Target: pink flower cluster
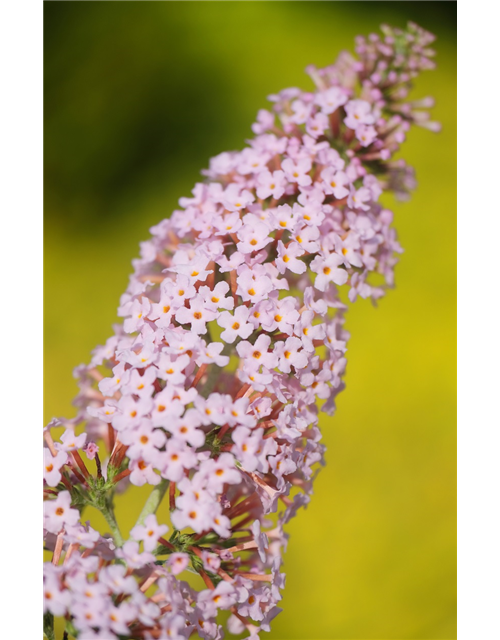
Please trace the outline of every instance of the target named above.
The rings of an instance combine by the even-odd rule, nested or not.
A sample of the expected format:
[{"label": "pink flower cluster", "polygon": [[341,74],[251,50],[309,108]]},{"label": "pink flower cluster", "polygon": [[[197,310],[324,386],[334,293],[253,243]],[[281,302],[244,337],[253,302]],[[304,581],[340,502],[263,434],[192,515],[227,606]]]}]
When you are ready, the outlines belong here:
[{"label": "pink flower cluster", "polygon": [[[180,198],[181,208],[152,229],[152,239],[141,244],[141,254],[118,310],[124,320],[104,346],[95,349],[91,363],[76,370],[81,390],[76,400],[79,416],[68,422],[60,443],[51,438],[52,423],[45,429],[45,545],[54,552],[45,574],[46,633],[49,637],[53,616],[65,616],[68,631],[83,640],[126,637],[181,640],[195,633],[208,640],[223,637],[218,611],[230,610],[227,631],[257,639],[278,612],[284,578],[280,570],[287,537],[282,528],[300,507],[309,503],[313,479],[325,453],[318,427],[318,407],[332,415],[346,368],[343,287],[351,303],[359,296],[376,301],[393,282],[393,271],[400,248],[392,224],[393,214],[377,201],[385,189],[404,197],[413,185],[413,173],[403,162],[391,160],[412,123],[435,129],[423,110],[431,101],[405,102],[412,77],[431,66],[431,35],[411,23],[405,32],[383,26],[384,35],[357,39],[357,58],[344,52],[330,68],[308,70],[317,87],[309,93],[292,87],[270,97],[272,110],[261,110],[252,128],[255,136],[242,151],[223,153],[211,159],[206,182],[196,184],[190,198]],[[154,487],[137,524],[124,540],[113,512],[113,492],[129,483]],[[80,517],[88,504],[102,511],[113,536],[102,536]],[[157,522],[156,509],[168,491],[170,523]],[[96,464],[96,475],[89,472],[80,452]],[[381,274],[385,284],[374,286],[369,276]],[[80,422],[86,423],[84,432],[74,435]],[[101,466],[100,448],[108,452]]]}]

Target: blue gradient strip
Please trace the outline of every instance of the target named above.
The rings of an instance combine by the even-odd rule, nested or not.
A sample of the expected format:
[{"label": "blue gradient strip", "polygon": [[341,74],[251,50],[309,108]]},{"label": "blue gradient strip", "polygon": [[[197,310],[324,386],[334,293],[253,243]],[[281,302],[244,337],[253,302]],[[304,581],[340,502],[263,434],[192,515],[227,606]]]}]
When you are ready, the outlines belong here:
[{"label": "blue gradient strip", "polygon": [[463,53],[463,72],[469,100],[469,631],[471,640],[483,640],[500,636],[499,586],[500,566],[500,306],[500,271],[498,263],[500,256],[500,89],[500,50],[500,21],[465,21],[466,36]]}]

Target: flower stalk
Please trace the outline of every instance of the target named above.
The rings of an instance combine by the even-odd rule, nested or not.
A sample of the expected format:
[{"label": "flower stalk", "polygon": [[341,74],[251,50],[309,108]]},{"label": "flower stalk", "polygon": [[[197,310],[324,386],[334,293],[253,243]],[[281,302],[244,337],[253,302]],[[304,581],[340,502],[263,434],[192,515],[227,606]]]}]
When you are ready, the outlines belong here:
[{"label": "flower stalk", "polygon": [[99,507],[99,511],[101,512],[105,519],[109,527],[114,539],[115,543],[117,547],[122,547],[124,543],[124,540],[120,531],[114,512],[112,505],[109,501],[107,501]]},{"label": "flower stalk", "polygon": [[162,479],[159,484],[154,487],[143,508],[138,518],[135,526],[143,525],[147,517],[151,514],[155,514],[169,486],[169,481],[165,479]]}]

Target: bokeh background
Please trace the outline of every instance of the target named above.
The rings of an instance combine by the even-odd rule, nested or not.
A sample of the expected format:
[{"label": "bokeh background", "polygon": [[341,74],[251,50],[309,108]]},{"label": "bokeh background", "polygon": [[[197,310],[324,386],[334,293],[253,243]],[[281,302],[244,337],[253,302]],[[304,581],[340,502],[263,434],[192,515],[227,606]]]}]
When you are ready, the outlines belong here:
[{"label": "bokeh background", "polygon": [[[410,19],[437,34],[438,68],[416,82],[415,97],[436,96],[435,116],[444,126],[439,136],[420,128],[410,133],[402,155],[416,167],[418,186],[410,203],[397,203],[387,196],[384,202],[395,210],[398,234],[405,251],[396,270],[396,287],[375,309],[367,301],[357,301],[348,314],[347,327],[351,334],[345,391],[339,396],[336,416],[321,419],[328,464],[318,476],[312,504],[289,524],[290,542],[285,558],[287,580],[282,613],[275,621],[268,640],[456,639],[456,213],[456,2],[209,2],[44,2],[45,131],[44,250],[45,418],[76,415],[71,401],[77,390],[71,371],[111,334],[120,294],[125,289],[139,242],[149,237],[149,228],[176,208],[179,197],[188,195],[210,157],[226,150],[242,148],[258,109],[266,106],[266,95],[289,86],[312,87],[303,70],[309,62],[321,67],[332,62],[342,48],[352,49],[355,34],[374,32],[383,21],[403,27]],[[124,527],[132,525],[140,509],[143,494],[135,489],[129,499],[118,501],[118,516]]]}]

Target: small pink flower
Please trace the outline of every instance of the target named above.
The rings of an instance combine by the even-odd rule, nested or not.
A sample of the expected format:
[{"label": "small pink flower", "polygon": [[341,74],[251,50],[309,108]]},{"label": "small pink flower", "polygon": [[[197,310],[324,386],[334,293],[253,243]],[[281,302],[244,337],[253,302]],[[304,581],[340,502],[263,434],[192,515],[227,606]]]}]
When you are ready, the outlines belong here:
[{"label": "small pink flower", "polygon": [[203,607],[205,614],[211,616],[215,615],[218,609],[229,609],[236,601],[236,592],[233,586],[222,579],[214,590],[205,590],[200,593],[198,597],[198,605]]},{"label": "small pink flower", "polygon": [[357,129],[359,125],[363,124],[370,125],[374,123],[375,119],[371,112],[371,107],[370,103],[364,100],[355,99],[348,102],[344,106],[347,116],[344,120],[345,125],[352,129]]},{"label": "small pink flower", "polygon": [[209,260],[202,256],[198,256],[193,259],[185,263],[180,263],[167,269],[169,271],[185,275],[189,283],[193,284],[199,281],[204,281],[210,273],[213,273],[213,269],[206,269]]},{"label": "small pink flower", "polygon": [[214,364],[219,367],[225,367],[229,361],[229,356],[221,355],[224,348],[224,344],[219,342],[214,342],[207,345],[203,341],[203,348],[201,349],[196,361],[197,365],[204,364]]},{"label": "small pink flower", "polygon": [[356,137],[359,141],[363,147],[369,146],[371,144],[375,141],[377,137],[377,133],[376,129],[372,126],[364,124],[360,124],[356,129],[355,133]]},{"label": "small pink flower", "polygon": [[89,441],[83,450],[84,450],[88,459],[91,460],[95,459],[96,454],[98,453],[99,449],[98,445],[95,442]]},{"label": "small pink flower", "polygon": [[285,373],[290,373],[292,365],[297,369],[300,369],[306,366],[308,359],[307,352],[303,348],[302,341],[296,337],[290,337],[285,342],[281,342],[276,343],[274,353],[279,360],[277,365],[280,370]]},{"label": "small pink flower", "polygon": [[129,395],[123,395],[118,402],[116,412],[112,418],[112,425],[117,431],[121,431],[137,427],[141,424],[143,417],[147,415],[151,410],[153,404],[150,398],[141,398],[137,400]]},{"label": "small pink flower", "polygon": [[199,292],[198,290],[199,295],[203,296],[204,302],[204,306],[208,309],[215,312],[221,308],[228,310],[232,310],[234,307],[234,301],[233,297],[229,296],[226,297],[229,291],[229,284],[224,281],[220,281],[212,290],[207,286],[200,287]]},{"label": "small pink flower", "polygon": [[153,554],[146,551],[142,552],[139,551],[139,543],[133,540],[128,540],[117,553],[119,557],[123,558],[129,567],[133,569],[139,569],[155,561],[155,557]]},{"label": "small pink flower", "polygon": [[246,338],[254,331],[253,325],[247,322],[250,312],[244,305],[236,308],[233,315],[226,311],[221,313],[217,321],[218,325],[224,329],[225,329],[221,334],[221,338],[225,343],[231,344],[235,341],[237,337]]},{"label": "small pink flower", "polygon": [[346,284],[348,278],[348,274],[346,270],[338,268],[342,263],[342,259],[338,254],[332,253],[324,257],[318,254],[310,264],[311,270],[317,274],[314,285],[314,287],[320,291],[324,292],[331,281],[338,285]]},{"label": "small pink flower", "polygon": [[292,159],[287,159],[282,162],[282,168],[285,173],[287,179],[291,182],[295,182],[302,186],[307,186],[312,183],[312,179],[309,174],[312,166],[310,159],[306,158],[294,162]]},{"label": "small pink flower", "polygon": [[48,611],[55,616],[64,616],[66,613],[71,602],[71,597],[70,592],[64,589],[56,576],[49,576],[45,578],[43,590],[44,600],[44,612]]},{"label": "small pink flower", "polygon": [[262,109],[258,111],[257,118],[257,122],[252,125],[252,131],[257,134],[261,134],[268,130],[272,129],[274,125],[275,116],[271,112],[267,110]]},{"label": "small pink flower", "polygon": [[237,294],[241,296],[244,301],[249,301],[255,304],[266,297],[274,287],[271,280],[266,274],[264,268],[257,268],[262,265],[257,265],[252,270],[246,265],[242,265],[238,274],[238,281]]},{"label": "small pink flower", "polygon": [[163,353],[160,357],[158,364],[158,377],[172,384],[183,384],[186,377],[184,372],[190,361],[189,355],[169,356]]},{"label": "small pink flower", "polygon": [[239,356],[245,359],[245,366],[251,369],[258,369],[261,365],[271,370],[277,363],[276,357],[273,353],[269,351],[271,340],[269,336],[262,333],[252,346],[251,342],[244,341],[240,342],[236,348]]},{"label": "small pink flower", "polygon": [[156,367],[150,367],[145,370],[142,376],[137,369],[132,370],[128,382],[123,387],[123,393],[131,393],[140,397],[141,398],[150,398],[154,391],[154,382],[156,379]]},{"label": "small pink flower", "polygon": [[287,230],[293,232],[297,222],[297,214],[296,210],[292,209],[288,204],[284,204],[277,207],[276,209],[271,211],[270,217],[274,228],[280,231],[284,231]]},{"label": "small pink flower", "polygon": [[290,121],[296,124],[303,124],[307,121],[311,114],[312,110],[312,105],[307,103],[303,100],[297,99],[292,102],[291,106],[293,113],[289,118]]},{"label": "small pink flower", "polygon": [[187,496],[183,502],[181,508],[173,512],[171,516],[171,520],[174,526],[180,530],[187,528],[191,529],[197,533],[201,533],[205,529],[210,526],[211,520],[210,511],[213,509],[211,503],[198,501],[194,496]]},{"label": "small pink flower", "polygon": [[208,303],[212,308],[209,308],[202,295],[198,295],[191,299],[189,308],[183,307],[179,308],[175,316],[177,321],[181,324],[190,324],[192,331],[198,334],[205,334],[207,330],[206,323],[215,319],[217,314],[213,309],[213,305]]},{"label": "small pink flower", "polygon": [[157,455],[157,451],[165,444],[166,440],[165,435],[161,429],[154,429],[149,420],[143,420],[137,427],[125,431],[121,433],[121,441],[128,446],[127,454],[130,459],[141,459],[149,461],[153,461]]},{"label": "small pink flower", "polygon": [[305,254],[304,250],[298,242],[292,242],[285,246],[280,239],[277,246],[278,254],[276,261],[276,265],[280,273],[284,274],[287,269],[296,274],[301,274],[305,272],[307,268],[305,263],[297,258]]},{"label": "small pink flower", "polygon": [[184,475],[184,470],[192,468],[196,465],[197,461],[196,457],[193,451],[183,440],[179,440],[172,438],[167,443],[165,452],[163,456],[163,463],[162,476],[173,482],[178,482]]},{"label": "small pink flower", "polygon": [[48,486],[52,487],[56,487],[61,480],[60,468],[65,464],[68,459],[68,454],[64,451],[59,451],[54,458],[48,448],[44,448],[44,479]]},{"label": "small pink flower", "polygon": [[237,235],[240,241],[237,246],[239,251],[244,254],[246,254],[258,251],[273,241],[269,236],[269,228],[254,215],[252,214],[247,214],[243,219],[243,225],[237,233]]},{"label": "small pink flower", "polygon": [[323,113],[328,114],[332,113],[347,102],[347,94],[339,87],[331,87],[321,92],[316,95],[315,102],[321,109]]},{"label": "small pink flower", "polygon": [[257,179],[257,196],[262,199],[265,199],[271,196],[275,199],[279,199],[284,194],[287,183],[284,172],[280,170],[272,172],[265,170],[258,174]]},{"label": "small pink flower", "polygon": [[301,315],[299,321],[295,327],[295,334],[300,337],[305,351],[314,352],[315,350],[313,342],[315,340],[322,340],[325,336],[325,329],[323,324],[319,324],[313,325],[313,322],[315,315],[314,311],[310,310],[304,310]]},{"label": "small pink flower", "polygon": [[206,478],[207,483],[211,488],[213,492],[221,493],[225,483],[234,484],[238,484],[241,480],[240,472],[235,467],[233,455],[229,453],[222,453],[217,460],[210,459],[201,464],[200,471],[201,476]]},{"label": "small pink flower", "polygon": [[205,433],[199,428],[202,424],[199,412],[194,409],[188,409],[182,418],[176,417],[169,420],[165,426],[165,427],[176,439],[185,441],[195,448],[197,448],[203,445],[205,441]]},{"label": "small pink flower", "polygon": [[326,115],[320,112],[315,115],[315,116],[308,119],[306,125],[306,130],[311,137],[315,138],[320,137],[329,126],[329,121]]},{"label": "small pink flower", "polygon": [[262,430],[257,430],[257,434],[248,428],[243,426],[238,426],[232,433],[232,439],[235,444],[231,450],[246,471],[255,471],[258,466],[258,457],[257,453],[262,444]]},{"label": "small pink flower", "polygon": [[130,317],[126,318],[124,322],[124,329],[128,334],[139,330],[144,325],[145,319],[148,315],[151,309],[151,303],[146,297],[141,300],[137,299],[133,301],[130,311]]},{"label": "small pink flower", "polygon": [[164,535],[168,530],[168,526],[163,524],[158,524],[155,514],[149,514],[146,518],[143,525],[136,525],[130,532],[131,537],[135,539],[138,542],[142,541],[146,552],[152,552],[156,547],[158,543],[158,539]]},{"label": "small pink flower", "polygon": [[129,477],[131,483],[137,486],[142,486],[145,484],[158,485],[161,481],[161,476],[154,471],[153,464],[147,462],[141,458],[130,461],[129,468],[131,472]]},{"label": "small pink flower", "polygon": [[123,364],[119,364],[113,368],[113,378],[103,378],[98,385],[99,390],[106,396],[111,396],[125,384],[127,383],[131,372],[126,370]]},{"label": "small pink flower", "polygon": [[186,569],[189,564],[189,558],[188,554],[184,553],[175,552],[170,555],[167,561],[167,564],[170,568],[173,574],[177,575]]},{"label": "small pink flower", "polygon": [[71,494],[67,491],[61,491],[54,500],[45,501],[44,506],[44,527],[50,532],[56,534],[67,525],[75,525],[79,519],[79,511],[70,507],[71,501]]},{"label": "small pink flower", "polygon": [[349,193],[349,189],[345,186],[349,184],[347,176],[343,171],[336,171],[331,168],[326,168],[320,173],[323,180],[323,187],[326,194],[333,194],[335,198],[340,199],[346,197]]},{"label": "small pink flower", "polygon": [[230,184],[226,189],[221,199],[223,206],[229,211],[241,210],[247,207],[255,200],[254,196],[247,189],[241,190],[240,186],[236,184]]},{"label": "small pink flower", "polygon": [[371,200],[371,195],[370,190],[365,187],[361,187],[357,190],[351,189],[350,193],[348,197],[348,204],[351,208],[356,209],[361,209],[365,211],[369,211],[369,207],[367,203]]}]

